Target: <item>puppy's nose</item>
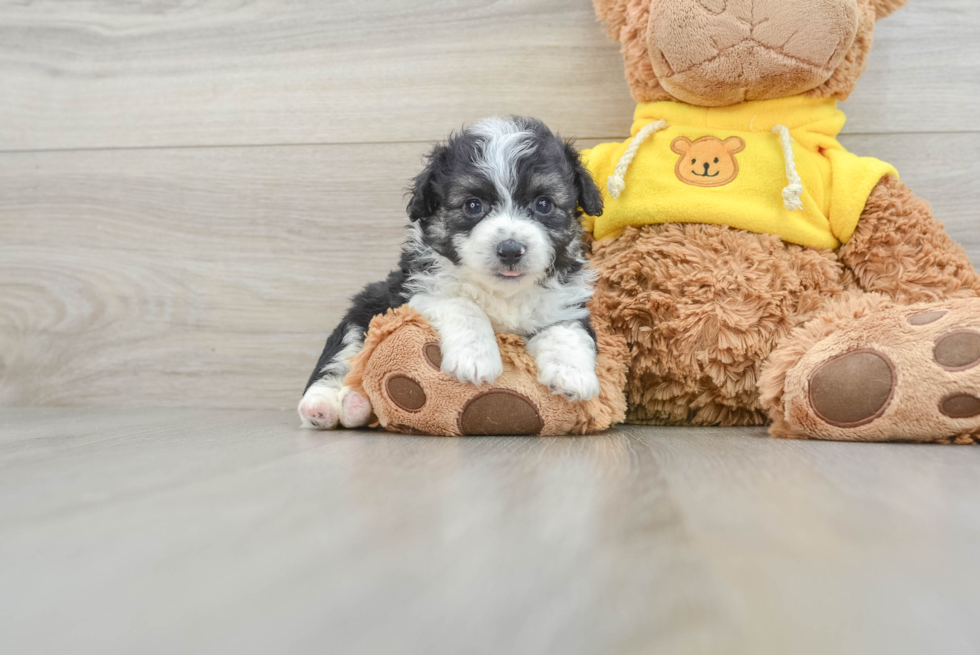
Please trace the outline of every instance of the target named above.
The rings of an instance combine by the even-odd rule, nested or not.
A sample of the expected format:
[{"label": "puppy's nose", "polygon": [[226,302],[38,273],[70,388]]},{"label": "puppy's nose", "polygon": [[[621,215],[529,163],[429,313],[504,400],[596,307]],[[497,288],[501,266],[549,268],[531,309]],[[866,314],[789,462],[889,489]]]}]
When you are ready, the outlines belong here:
[{"label": "puppy's nose", "polygon": [[520,260],[526,252],[526,247],[520,242],[513,240],[506,240],[497,245],[497,255],[502,263],[509,267],[515,266]]},{"label": "puppy's nose", "polygon": [[704,167],[705,173],[708,173],[710,168],[710,164],[708,163],[704,163]]}]

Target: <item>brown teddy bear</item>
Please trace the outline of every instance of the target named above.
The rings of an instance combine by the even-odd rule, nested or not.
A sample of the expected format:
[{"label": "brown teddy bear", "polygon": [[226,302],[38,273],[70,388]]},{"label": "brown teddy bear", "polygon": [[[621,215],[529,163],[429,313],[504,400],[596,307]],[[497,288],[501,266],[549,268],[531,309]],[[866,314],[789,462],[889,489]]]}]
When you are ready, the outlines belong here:
[{"label": "brown teddy bear", "polygon": [[887,163],[850,154],[836,139],[846,120],[836,104],[848,96],[865,67],[876,22],[906,3],[900,0],[595,0],[596,12],[622,47],[628,81],[638,106],[630,140],[596,146],[582,156],[604,190],[605,213],[589,222],[592,265],[599,273],[592,310],[599,339],[603,394],[588,406],[556,400],[534,384],[534,370],[516,341],[499,391],[522,401],[508,405],[479,401],[489,392],[442,379],[435,399],[409,413],[391,399],[391,377],[427,368],[421,345],[438,340],[416,316],[393,313],[376,321],[371,334],[384,334],[385,357],[374,357],[368,347],[355,362],[351,381],[369,394],[382,426],[439,434],[506,433],[507,416],[519,416],[523,433],[586,432],[604,428],[623,413],[616,383],[624,380],[627,422],[663,425],[771,425],[773,436],[866,441],[896,440],[971,443],[980,440],[980,279],[965,253]]}]

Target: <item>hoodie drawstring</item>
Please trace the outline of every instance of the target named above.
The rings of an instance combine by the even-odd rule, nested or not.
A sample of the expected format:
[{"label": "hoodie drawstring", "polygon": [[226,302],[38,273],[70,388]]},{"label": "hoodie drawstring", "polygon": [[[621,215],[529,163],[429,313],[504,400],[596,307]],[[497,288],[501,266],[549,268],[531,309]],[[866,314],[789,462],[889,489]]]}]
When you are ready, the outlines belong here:
[{"label": "hoodie drawstring", "polygon": [[801,198],[803,191],[802,181],[797,171],[792,144],[794,140],[791,136],[788,128],[783,125],[777,125],[773,127],[772,132],[779,135],[783,152],[787,178],[789,183],[782,191],[785,208],[790,211],[796,211],[804,209]]},{"label": "hoodie drawstring", "polygon": [[612,198],[617,200],[626,188],[625,176],[640,146],[651,136],[657,132],[667,128],[669,124],[663,120],[650,123],[642,128],[633,139],[630,145],[620,159],[612,175],[608,177],[607,187]]},{"label": "hoodie drawstring", "polygon": [[[779,136],[784,158],[787,179],[789,183],[783,190],[782,194],[785,208],[789,211],[797,211],[803,209],[802,197],[803,185],[796,166],[794,153],[792,147],[793,139],[788,128],[783,125],[776,125],[771,131]],[[637,133],[617,164],[613,173],[607,180],[607,187],[612,199],[618,199],[626,188],[625,177],[640,147],[654,134],[669,127],[668,121],[660,120],[648,124]]]}]

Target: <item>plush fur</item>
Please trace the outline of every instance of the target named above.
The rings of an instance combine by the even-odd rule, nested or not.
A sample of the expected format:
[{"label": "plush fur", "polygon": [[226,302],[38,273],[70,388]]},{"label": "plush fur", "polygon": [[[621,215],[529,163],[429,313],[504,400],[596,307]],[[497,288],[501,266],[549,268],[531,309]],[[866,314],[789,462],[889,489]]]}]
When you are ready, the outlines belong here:
[{"label": "plush fur", "polygon": [[798,325],[818,314],[829,299],[843,293],[843,269],[831,252],[788,245],[775,236],[755,234],[721,226],[694,224],[667,224],[628,229],[622,236],[592,243],[592,264],[599,275],[592,311],[630,343],[630,365],[627,384],[630,423],[682,425],[763,425],[769,417],[758,396],[756,385],[763,363],[777,343]]},{"label": "plush fur", "polygon": [[980,279],[962,246],[951,239],[940,222],[933,215],[929,204],[896,179],[889,177],[882,181],[869,198],[862,219],[850,241],[839,250],[839,258],[846,268],[848,286],[872,292],[884,293],[903,304],[939,301],[952,298],[972,298],[980,294]]},{"label": "plush fur", "polygon": [[[593,0],[597,15],[604,21],[610,38],[621,43],[627,81],[636,102],[655,102],[669,100],[689,100],[666,91],[654,71],[654,64],[651,55],[651,15],[663,12],[665,6],[675,8],[680,15],[702,11],[699,5],[702,0]],[[875,22],[906,4],[908,0],[848,0],[855,10],[857,19],[856,31],[851,44],[828,78],[805,92],[814,97],[834,97],[844,101],[849,96],[866,67],[872,45]],[[700,40],[688,31],[689,24],[683,24],[674,29],[663,32],[668,38],[672,36],[684,43],[696,43]],[[708,105],[731,104],[723,100],[725,93],[718,94],[719,89],[705,88],[700,97]],[[741,70],[733,70],[740,65],[733,59],[730,78],[736,80],[745,73]],[[767,79],[750,79],[747,83],[765,89]],[[758,99],[778,96],[762,93]],[[704,0],[704,5],[711,6],[713,0]],[[792,5],[804,4],[799,0],[793,0]],[[739,0],[750,4],[754,0]],[[834,37],[827,33],[828,40]],[[722,6],[728,3],[714,3]]]},{"label": "plush fur", "polygon": [[[963,249],[949,237],[927,204],[897,180],[885,177],[871,194],[852,239],[836,253],[786,244],[774,237],[709,225],[679,224],[628,229],[622,236],[592,243],[592,264],[599,274],[592,314],[627,340],[630,356],[627,389],[629,422],[664,424],[741,425],[773,423],[772,434],[779,437],[866,440],[919,440],[943,443],[972,443],[980,431],[980,418],[950,419],[940,412],[941,392],[977,397],[980,387],[972,373],[948,372],[929,359],[933,343],[959,328],[980,331],[980,281]],[[888,406],[881,418],[853,428],[825,424],[805,393],[828,359],[851,348],[885,352],[896,375],[892,396],[916,400]],[[679,24],[674,31],[652,30],[651,21],[669,5],[680,12],[731,11],[752,0],[595,0],[596,11],[622,46],[630,88],[639,102],[683,99],[669,93],[654,71],[661,65],[651,58],[651,46],[658,48],[657,38],[692,39]],[[853,42],[830,77],[805,92],[810,96],[847,98],[867,63],[875,22],[906,3],[901,0],[841,0],[839,7],[851,2],[858,22]],[[732,82],[767,93],[766,80],[745,79],[751,72],[737,71]],[[905,319],[918,313],[945,316],[930,327],[912,327]],[[724,88],[713,88],[717,100],[701,104],[715,105],[728,103]],[[777,12],[814,3],[801,0],[777,7]],[[931,380],[915,393],[915,380]],[[807,38],[818,38],[821,33],[815,26]],[[710,23],[693,21],[699,31]],[[779,86],[768,88],[778,96]]]}]

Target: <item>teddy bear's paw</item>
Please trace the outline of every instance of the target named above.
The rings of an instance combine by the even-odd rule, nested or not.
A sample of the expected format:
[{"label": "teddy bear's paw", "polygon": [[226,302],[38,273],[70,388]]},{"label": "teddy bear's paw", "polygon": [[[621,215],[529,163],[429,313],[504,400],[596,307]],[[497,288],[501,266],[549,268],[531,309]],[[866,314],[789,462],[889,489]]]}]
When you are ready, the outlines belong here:
[{"label": "teddy bear's paw", "polygon": [[316,383],[306,391],[298,407],[298,411],[304,428],[313,429],[327,430],[336,428],[341,418],[340,389],[322,384]]},{"label": "teddy bear's paw", "polygon": [[478,340],[456,343],[444,340],[442,344],[442,352],[441,371],[451,375],[461,382],[477,385],[494,382],[504,372],[503,363],[496,340]]},{"label": "teddy bear's paw", "polygon": [[954,436],[980,433],[980,300],[954,301],[946,305],[898,308],[860,319],[816,345],[787,377],[787,420],[795,422],[806,436],[831,439],[872,440],[947,441]]},{"label": "teddy bear's paw", "polygon": [[538,371],[538,381],[543,385],[549,388],[555,395],[559,395],[573,402],[588,400],[598,396],[600,392],[600,383],[594,368],[587,368],[564,362],[551,361],[546,363],[540,363]]},{"label": "teddy bear's paw", "polygon": [[339,394],[340,404],[340,412],[339,421],[344,427],[351,428],[358,428],[366,426],[371,423],[373,412],[371,404],[368,398],[348,387],[344,387]]}]

